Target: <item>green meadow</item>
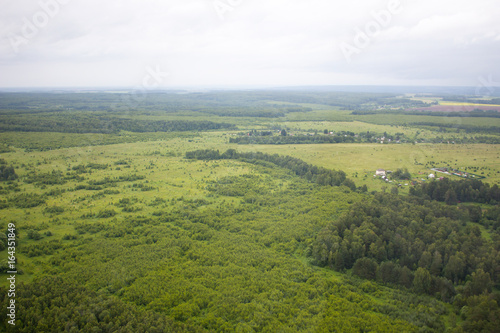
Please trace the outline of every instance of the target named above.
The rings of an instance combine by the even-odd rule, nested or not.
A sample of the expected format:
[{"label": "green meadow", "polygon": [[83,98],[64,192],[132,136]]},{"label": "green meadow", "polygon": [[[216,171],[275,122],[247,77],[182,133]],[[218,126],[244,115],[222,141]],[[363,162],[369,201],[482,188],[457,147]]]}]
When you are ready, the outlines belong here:
[{"label": "green meadow", "polygon": [[[500,319],[498,287],[500,279],[500,228],[499,211],[500,151],[496,143],[447,143],[457,135],[497,140],[498,132],[481,133],[481,128],[499,128],[498,118],[456,118],[398,114],[356,115],[341,106],[359,100],[355,107],[366,106],[366,95],[304,95],[299,99],[291,93],[258,93],[221,93],[220,100],[207,95],[207,108],[199,97],[153,95],[148,105],[138,105],[136,110],[53,112],[45,123],[39,122],[38,113],[58,102],[58,96],[39,96],[38,110],[12,110],[0,102],[0,120],[11,127],[2,129],[0,204],[1,251],[0,300],[3,318],[8,303],[9,223],[16,225],[16,329],[1,321],[0,330],[11,332],[335,332],[443,332],[494,331]],[[252,130],[270,135],[328,135],[323,132],[374,133],[379,136],[400,134],[408,142],[313,144],[229,144],[229,138],[247,136]],[[479,182],[448,175],[442,181],[427,179],[433,167],[450,167],[486,177]],[[62,103],[97,106],[116,97],[90,94],[84,98],[68,96]],[[407,171],[411,177],[389,176],[391,183],[373,175],[380,168],[402,174]],[[93,132],[79,133],[72,116]],[[450,130],[437,131],[442,124],[467,125]],[[92,124],[101,123],[106,116],[108,127],[93,129]],[[429,140],[441,136],[443,142],[430,144]],[[386,95],[378,97],[384,106]]]}]

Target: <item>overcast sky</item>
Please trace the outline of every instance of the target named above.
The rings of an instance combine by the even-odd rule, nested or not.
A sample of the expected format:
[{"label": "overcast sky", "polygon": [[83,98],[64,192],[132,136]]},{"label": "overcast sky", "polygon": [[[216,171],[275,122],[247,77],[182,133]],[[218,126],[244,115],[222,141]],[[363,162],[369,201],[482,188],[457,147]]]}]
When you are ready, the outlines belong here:
[{"label": "overcast sky", "polygon": [[477,85],[484,80],[496,85],[500,80],[500,6],[497,0],[357,0],[347,1],[325,0],[53,0],[3,0],[0,15],[0,87],[98,87],[115,86],[160,88],[216,86],[363,85]]}]

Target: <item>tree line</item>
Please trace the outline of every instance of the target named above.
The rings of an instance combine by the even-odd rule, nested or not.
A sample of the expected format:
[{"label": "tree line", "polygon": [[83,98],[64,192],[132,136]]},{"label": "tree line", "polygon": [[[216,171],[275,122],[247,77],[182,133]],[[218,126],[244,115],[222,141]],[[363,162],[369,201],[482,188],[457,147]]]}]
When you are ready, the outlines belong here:
[{"label": "tree line", "polygon": [[451,112],[429,111],[425,111],[417,110],[419,111],[403,110],[393,110],[385,109],[383,110],[357,110],[350,113],[353,115],[366,115],[383,114],[406,115],[426,116],[443,117],[479,117],[496,118],[500,118],[500,113],[495,110],[476,110],[465,112]]},{"label": "tree line", "polygon": [[463,130],[467,133],[481,133],[496,134],[500,133],[500,128],[497,126],[479,126],[463,124],[447,124],[443,123],[425,122],[413,122],[408,125],[415,126],[424,126],[433,128],[437,127],[442,128],[448,128],[457,130]]},{"label": "tree line", "polygon": [[300,135],[293,136],[245,136],[233,138],[229,138],[229,143],[246,144],[306,144],[329,143],[352,143],[356,142],[355,138],[351,136],[347,137],[336,135],[337,136],[317,135],[312,136]]},{"label": "tree line", "polygon": [[260,132],[252,131],[247,135],[229,139],[229,143],[246,144],[319,144],[328,143],[332,144],[339,143],[374,143],[379,142],[382,137],[389,142],[404,140],[405,143],[408,140],[403,133],[397,133],[393,135],[386,133],[381,134],[369,131],[357,133],[349,131],[341,131],[331,134],[328,129],[324,129],[323,134],[314,133],[314,135],[288,135],[284,129],[280,136],[272,136],[272,132]]},{"label": "tree line", "polygon": [[343,185],[348,187],[352,190],[356,190],[356,186],[352,180],[346,178],[345,172],[332,170],[312,165],[305,162],[297,158],[275,154],[272,155],[259,152],[241,153],[231,148],[222,154],[217,150],[198,150],[185,153],[186,159],[208,160],[231,159],[238,159],[253,164],[271,163],[275,165],[292,171],[297,175],[320,185],[339,186]]},{"label": "tree line", "polygon": [[500,98],[485,99],[477,98],[477,96],[457,95],[452,95],[450,96],[442,96],[442,100],[445,101],[459,102],[483,104],[496,105],[500,104]]},{"label": "tree line", "polygon": [[473,179],[451,180],[447,178],[444,178],[440,180],[435,180],[423,183],[418,186],[410,188],[410,194],[417,197],[420,197],[447,203],[447,204],[454,205],[460,202],[470,202],[491,204],[495,205],[500,202],[500,189],[497,184],[491,185],[487,183],[483,183],[481,180]]},{"label": "tree line", "polygon": [[227,123],[218,123],[210,121],[195,121],[173,120],[169,121],[159,120],[143,120],[112,117],[95,116],[67,113],[63,113],[52,116],[1,116],[0,131],[39,132],[85,133],[92,133],[111,134],[125,131],[141,133],[148,132],[167,132],[202,131],[224,129],[236,129],[235,125]]}]

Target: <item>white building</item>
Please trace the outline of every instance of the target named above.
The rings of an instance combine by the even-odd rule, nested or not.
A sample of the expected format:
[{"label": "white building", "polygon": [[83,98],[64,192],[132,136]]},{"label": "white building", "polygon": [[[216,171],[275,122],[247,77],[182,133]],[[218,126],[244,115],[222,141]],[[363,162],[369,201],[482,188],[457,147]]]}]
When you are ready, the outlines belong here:
[{"label": "white building", "polygon": [[386,171],[383,169],[380,169],[376,170],[376,176],[386,176]]}]

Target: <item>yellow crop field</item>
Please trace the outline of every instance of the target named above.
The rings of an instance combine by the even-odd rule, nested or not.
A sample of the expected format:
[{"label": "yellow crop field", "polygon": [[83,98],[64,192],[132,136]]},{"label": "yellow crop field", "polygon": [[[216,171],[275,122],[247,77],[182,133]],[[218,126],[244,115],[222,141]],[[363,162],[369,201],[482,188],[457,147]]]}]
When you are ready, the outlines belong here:
[{"label": "yellow crop field", "polygon": [[440,101],[439,103],[440,105],[457,106],[491,106],[500,106],[499,104],[482,104],[476,103],[458,102]]}]

